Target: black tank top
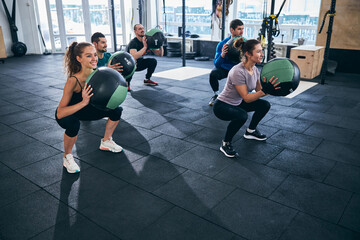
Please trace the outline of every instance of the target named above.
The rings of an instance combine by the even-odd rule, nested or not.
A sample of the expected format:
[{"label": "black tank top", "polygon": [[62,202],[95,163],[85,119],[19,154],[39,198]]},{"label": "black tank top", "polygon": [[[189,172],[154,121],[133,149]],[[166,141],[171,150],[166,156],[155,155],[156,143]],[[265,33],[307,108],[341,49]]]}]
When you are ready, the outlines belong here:
[{"label": "black tank top", "polygon": [[74,105],[82,101],[82,91],[83,89],[77,77],[75,76],[71,76],[75,78],[81,89],[81,91],[79,93],[75,92],[74,91],[71,99],[69,105],[70,106]]}]

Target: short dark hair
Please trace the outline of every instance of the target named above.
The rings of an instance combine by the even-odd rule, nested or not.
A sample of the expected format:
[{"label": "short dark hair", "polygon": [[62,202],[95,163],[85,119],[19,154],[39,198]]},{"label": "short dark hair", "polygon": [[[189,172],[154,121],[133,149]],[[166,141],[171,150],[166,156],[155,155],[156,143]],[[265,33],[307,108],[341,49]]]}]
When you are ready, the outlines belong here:
[{"label": "short dark hair", "polygon": [[244,25],[242,21],[239,19],[235,19],[231,21],[230,24],[230,29],[231,27],[234,31],[238,26],[240,26]]},{"label": "short dark hair", "polygon": [[96,43],[100,42],[99,41],[99,38],[105,38],[105,35],[99,32],[95,32],[91,37],[91,43],[97,42]]},{"label": "short dark hair", "polygon": [[135,24],[134,26],[134,30],[136,30],[138,25],[142,25],[140,24]]}]

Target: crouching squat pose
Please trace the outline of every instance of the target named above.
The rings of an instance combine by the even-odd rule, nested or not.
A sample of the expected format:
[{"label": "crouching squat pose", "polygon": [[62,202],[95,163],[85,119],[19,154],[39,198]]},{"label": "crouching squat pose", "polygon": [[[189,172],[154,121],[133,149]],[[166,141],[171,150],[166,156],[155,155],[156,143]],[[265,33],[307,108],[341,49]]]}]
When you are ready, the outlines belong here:
[{"label": "crouching squat pose", "polygon": [[87,78],[93,71],[96,68],[98,59],[95,48],[91,43],[83,42],[73,42],[69,47],[65,55],[65,67],[68,78],[64,88],[62,98],[55,113],[56,121],[61,127],[65,129],[64,138],[64,152],[63,165],[69,173],[73,173],[80,172],[80,169],[74,160],[72,153],[72,149],[77,139],[78,132],[80,127],[80,120],[85,121],[97,120],[108,117],[104,136],[100,144],[100,149],[113,152],[121,152],[123,149],[112,140],[112,135],[120,119],[122,111],[121,107],[108,111],[101,111],[89,105],[90,99],[93,95],[91,85],[87,86],[85,82]]},{"label": "crouching squat pose", "polygon": [[279,89],[276,82],[277,79],[271,78],[267,83],[265,78],[264,83],[262,88],[260,81],[260,74],[255,64],[261,62],[263,57],[262,47],[258,41],[254,39],[243,42],[240,50],[245,57],[244,61],[236,65],[230,70],[224,90],[220,94],[215,102],[213,111],[216,116],[222,120],[230,121],[226,131],[225,137],[220,148],[221,151],[228,157],[235,157],[237,154],[233,148],[231,142],[233,138],[246,121],[248,116],[247,112],[255,111],[254,112],[251,122],[244,135],[245,139],[266,140],[266,136],[262,134],[256,129],[258,124],[270,109],[270,103],[267,101],[260,98],[273,91]]}]

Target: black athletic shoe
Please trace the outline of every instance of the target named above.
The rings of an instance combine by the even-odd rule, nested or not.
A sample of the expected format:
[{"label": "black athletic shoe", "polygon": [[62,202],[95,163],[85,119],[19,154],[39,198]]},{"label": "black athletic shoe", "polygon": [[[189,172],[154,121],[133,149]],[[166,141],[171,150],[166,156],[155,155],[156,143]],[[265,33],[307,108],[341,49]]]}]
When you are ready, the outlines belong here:
[{"label": "black athletic shoe", "polygon": [[214,95],[210,100],[209,102],[209,106],[213,106],[214,105],[216,98],[217,100],[218,95]]},{"label": "black athletic shoe", "polygon": [[262,141],[267,139],[266,135],[262,134],[256,129],[255,130],[255,131],[251,133],[246,130],[245,135],[244,133],[244,138],[248,139],[252,139]]},{"label": "black athletic shoe", "polygon": [[237,153],[233,148],[230,142],[222,142],[222,144],[220,148],[220,152],[221,150],[225,155],[226,156],[230,158],[236,157],[237,155]]}]

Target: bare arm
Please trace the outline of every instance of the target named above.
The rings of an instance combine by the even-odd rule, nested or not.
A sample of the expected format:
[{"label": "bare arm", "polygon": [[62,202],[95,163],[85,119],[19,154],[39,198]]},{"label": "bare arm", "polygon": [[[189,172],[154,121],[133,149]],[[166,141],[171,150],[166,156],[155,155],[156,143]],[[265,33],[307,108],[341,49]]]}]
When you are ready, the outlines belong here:
[{"label": "bare arm", "polygon": [[154,53],[155,54],[158,56],[162,57],[164,55],[164,51],[162,46],[161,48],[157,49],[152,49],[152,50]]},{"label": "bare arm", "polygon": [[69,106],[68,105],[70,101],[76,86],[76,82],[75,78],[71,77],[67,80],[63,91],[63,95],[59,103],[57,111],[57,115],[58,119],[60,119],[75,113],[89,104],[90,98],[93,94],[94,93],[91,93],[92,89],[90,85],[88,87],[85,83],[84,89],[83,87],[82,94],[83,100],[75,105]]},{"label": "bare arm", "polygon": [[246,103],[249,103],[257,100],[262,97],[266,95],[263,91],[258,91],[258,84],[260,84],[259,80],[256,87],[256,92],[254,93],[249,93],[245,84],[243,85],[235,85],[235,87],[237,91]]},{"label": "bare arm", "polygon": [[147,44],[146,39],[147,38],[143,37],[143,48],[138,51],[135,49],[130,49],[130,53],[133,57],[136,60],[143,56],[146,53],[147,49]]}]

